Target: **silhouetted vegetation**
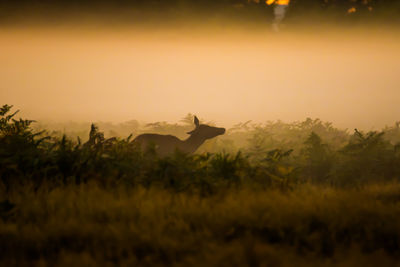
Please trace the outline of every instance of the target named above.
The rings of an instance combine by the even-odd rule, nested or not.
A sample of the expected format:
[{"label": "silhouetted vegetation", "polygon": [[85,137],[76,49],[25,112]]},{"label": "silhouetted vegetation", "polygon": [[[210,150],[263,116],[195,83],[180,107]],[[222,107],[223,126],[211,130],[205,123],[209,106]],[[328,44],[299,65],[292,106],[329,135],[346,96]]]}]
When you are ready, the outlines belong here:
[{"label": "silhouetted vegetation", "polygon": [[[353,133],[335,128],[329,123],[311,119],[296,123],[270,122],[263,124],[241,123],[229,129],[225,135],[208,141],[197,154],[190,155],[179,152],[167,157],[160,157],[153,151],[141,152],[132,142],[132,133],[153,132],[175,134],[180,137],[193,128],[191,113],[180,124],[156,123],[145,125],[132,121],[121,125],[106,124],[92,125],[88,130],[65,128],[65,132],[37,130],[31,120],[15,119],[16,112],[11,112],[11,106],[4,105],[0,112],[0,232],[0,261],[6,265],[149,265],[247,265],[251,266],[336,265],[394,264],[400,257],[399,203],[400,199],[400,134],[399,123],[380,131],[364,133],[356,129]],[[119,130],[124,136],[111,136]],[[106,135],[99,130],[108,127]]]},{"label": "silhouetted vegetation", "polygon": [[[121,20],[127,22],[150,21],[154,20],[166,22],[178,19],[185,19],[202,18],[201,22],[210,21],[222,17],[243,20],[263,20],[267,17],[272,18],[272,6],[267,6],[263,0],[215,0],[211,1],[179,0],[170,1],[154,0],[133,0],[129,1],[123,0],[112,1],[86,0],[77,1],[69,0],[38,0],[10,1],[2,0],[0,4],[0,13],[3,21],[18,19],[28,19],[33,16],[48,21],[46,22],[63,19],[72,19],[84,15],[96,16],[98,20],[109,21]],[[315,15],[321,20],[332,19],[338,23],[344,21],[357,21],[361,19],[365,21],[370,21],[380,17],[398,21],[398,15],[400,8],[398,1],[382,0],[292,0],[286,19],[298,21]]]}]

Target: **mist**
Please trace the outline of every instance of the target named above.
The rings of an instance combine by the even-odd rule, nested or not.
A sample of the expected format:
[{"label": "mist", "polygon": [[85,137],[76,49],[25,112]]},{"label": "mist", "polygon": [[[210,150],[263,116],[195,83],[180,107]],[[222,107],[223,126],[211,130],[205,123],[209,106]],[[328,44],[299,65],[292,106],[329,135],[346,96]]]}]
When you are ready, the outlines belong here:
[{"label": "mist", "polygon": [[399,121],[400,79],[398,72],[400,68],[400,36],[397,31],[370,29],[351,29],[347,30],[331,28],[322,30],[288,30],[276,33],[267,28],[260,27],[254,30],[227,28],[212,29],[208,28],[143,29],[123,28],[48,28],[3,28],[0,32],[0,98],[3,104],[11,104],[21,111],[21,116],[37,120],[72,121],[100,121],[121,122],[129,120],[177,122],[188,113],[196,114],[207,121],[213,121],[222,126],[228,126],[243,121],[265,122],[269,120],[298,121],[310,117],[333,122],[337,127],[375,129]]}]

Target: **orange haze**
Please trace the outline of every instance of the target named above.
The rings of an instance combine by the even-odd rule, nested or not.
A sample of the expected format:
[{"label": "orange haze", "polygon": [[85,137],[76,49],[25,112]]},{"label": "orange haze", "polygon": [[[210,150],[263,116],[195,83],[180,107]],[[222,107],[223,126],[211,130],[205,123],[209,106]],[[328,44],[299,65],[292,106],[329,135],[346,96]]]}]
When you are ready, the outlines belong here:
[{"label": "orange haze", "polygon": [[133,119],[144,121],[178,121],[190,112],[224,127],[245,120],[263,121],[280,119],[286,121],[302,120],[309,117],[330,121],[341,127],[376,128],[400,120],[400,40],[398,32],[360,31],[354,30],[325,32],[321,31],[272,33],[269,29],[249,32],[241,31],[209,30],[141,31],[129,29],[113,30],[72,30],[60,29],[4,29],[0,31],[0,104],[12,104],[23,111],[22,115],[28,118],[50,120],[107,121],[118,122]]}]

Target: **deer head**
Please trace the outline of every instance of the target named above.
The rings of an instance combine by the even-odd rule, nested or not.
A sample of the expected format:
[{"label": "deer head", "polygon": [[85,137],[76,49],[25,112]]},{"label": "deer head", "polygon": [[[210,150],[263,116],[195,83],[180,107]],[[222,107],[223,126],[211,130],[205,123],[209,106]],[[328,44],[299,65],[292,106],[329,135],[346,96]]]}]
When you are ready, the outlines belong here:
[{"label": "deer head", "polygon": [[225,133],[225,128],[220,128],[207,125],[199,123],[199,119],[195,116],[194,119],[195,129],[187,133],[191,135],[191,137],[195,137],[200,138],[205,140],[210,139],[219,135],[221,135]]}]

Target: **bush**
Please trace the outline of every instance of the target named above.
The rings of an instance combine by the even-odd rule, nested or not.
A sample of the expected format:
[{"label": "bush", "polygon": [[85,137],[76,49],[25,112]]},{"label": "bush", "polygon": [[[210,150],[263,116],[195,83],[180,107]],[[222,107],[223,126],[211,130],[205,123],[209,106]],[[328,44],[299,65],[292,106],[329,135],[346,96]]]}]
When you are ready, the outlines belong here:
[{"label": "bush", "polygon": [[[75,141],[65,135],[51,135],[46,131],[34,131],[31,126],[33,120],[13,119],[18,112],[10,113],[12,106],[5,105],[1,108],[0,119],[0,181],[6,192],[23,184],[31,184],[37,191],[44,183],[51,188],[64,185],[95,182],[104,187],[123,185],[127,187],[143,186],[147,188],[157,186],[178,192],[185,191],[197,191],[203,194],[211,194],[222,188],[238,187],[244,184],[262,188],[274,186],[289,188],[293,185],[302,182],[337,184],[336,186],[361,184],[376,181],[388,181],[400,179],[400,146],[384,138],[384,132],[370,132],[365,134],[357,130],[349,137],[346,132],[335,129],[329,123],[308,119],[301,123],[287,124],[281,122],[250,126],[246,123],[229,130],[217,145],[204,145],[218,149],[211,153],[206,152],[198,154],[189,155],[178,152],[162,159],[153,151],[141,152],[131,141],[131,134],[128,138],[114,137],[106,138],[96,125],[91,126],[86,143],[78,137]],[[185,130],[190,129],[189,125],[184,126],[155,123],[150,126],[166,133],[166,129]],[[400,132],[390,128],[390,140],[397,140],[396,134]],[[248,146],[239,145],[243,140],[247,140]],[[135,129],[141,129],[135,123]]]}]

